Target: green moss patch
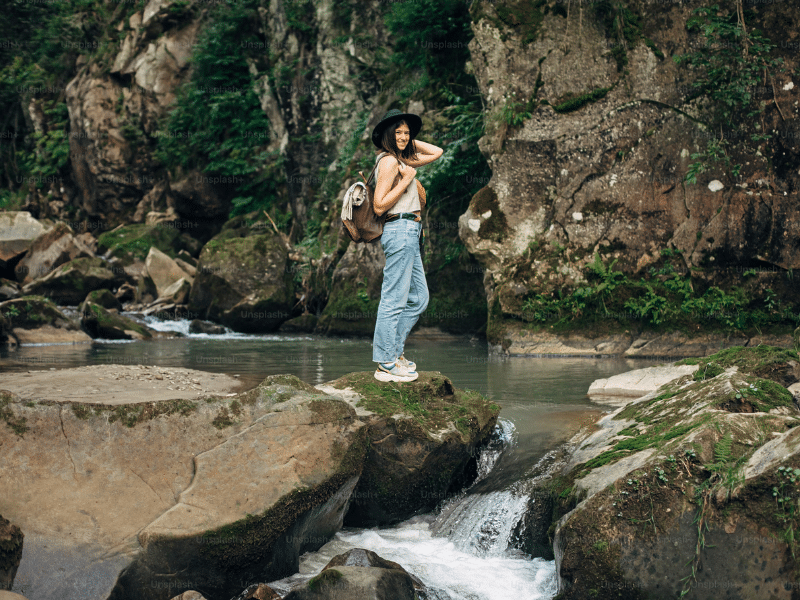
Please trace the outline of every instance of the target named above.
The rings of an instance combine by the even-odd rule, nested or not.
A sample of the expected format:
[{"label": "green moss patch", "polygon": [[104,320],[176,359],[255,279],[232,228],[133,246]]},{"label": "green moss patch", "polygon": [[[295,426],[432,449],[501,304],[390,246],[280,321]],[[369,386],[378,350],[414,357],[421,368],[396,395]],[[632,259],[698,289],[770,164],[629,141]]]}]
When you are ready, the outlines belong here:
[{"label": "green moss patch", "polygon": [[151,247],[155,247],[166,254],[174,258],[182,248],[191,252],[196,244],[175,228],[156,225],[134,224],[124,226],[100,235],[97,242],[98,252],[103,253],[110,252],[111,257],[126,258],[132,257],[144,261]]},{"label": "green moss patch", "polygon": [[[127,427],[131,428],[163,415],[167,416],[175,414],[187,416],[197,410],[198,403],[190,400],[178,399],[165,401],[118,405],[78,403],[74,402],[70,403],[73,414],[81,420],[87,420],[93,416],[106,416],[109,423],[118,421]],[[62,404],[48,401],[41,404]]]},{"label": "green moss patch", "polygon": [[16,415],[9,405],[13,399],[12,395],[7,392],[0,392],[0,419],[18,436],[23,437],[29,428],[26,423],[27,421],[26,417]]},{"label": "green moss patch", "polygon": [[315,591],[319,589],[323,589],[328,586],[336,584],[343,576],[341,572],[333,568],[323,570],[320,574],[309,580],[307,585],[310,590]]},{"label": "green moss patch", "polygon": [[759,412],[768,412],[773,409],[785,406],[793,411],[798,411],[792,395],[787,389],[773,381],[752,376],[746,376],[744,384],[738,385],[729,395],[717,404],[718,408],[732,412],[744,412],[748,413]]},{"label": "green moss patch", "polygon": [[773,409],[782,408],[798,412],[791,393],[782,386],[772,381],[748,375],[726,373],[716,377],[698,381],[681,387],[678,382],[664,387],[662,393],[651,399],[631,403],[616,415],[615,420],[635,422],[619,432],[613,447],[581,465],[579,478],[592,470],[648,448],[657,448],[664,452],[674,439],[678,441],[691,431],[714,420],[713,414],[703,409],[710,408],[731,412],[766,413]]},{"label": "green moss patch", "polygon": [[336,389],[352,388],[362,396],[358,405],[383,417],[389,417],[399,414],[410,415],[417,424],[426,432],[435,432],[448,428],[448,423],[452,423],[466,440],[470,433],[478,431],[499,414],[500,407],[475,391],[456,389],[448,378],[438,372],[421,372],[418,381],[406,383],[385,383],[376,381],[372,372],[350,373],[332,383]]},{"label": "green moss patch", "polygon": [[40,295],[29,295],[3,302],[0,311],[10,322],[13,328],[17,327],[30,329],[40,327],[44,325],[51,325],[59,327],[69,325],[69,319],[60,311],[52,300]]},{"label": "green moss patch", "polygon": [[794,374],[795,366],[788,363],[800,363],[800,358],[795,350],[781,348],[765,345],[760,345],[755,347],[747,347],[735,346],[703,358],[691,358],[680,361],[675,364],[700,365],[695,377],[699,380],[717,375],[725,369],[735,366],[740,372],[775,381],[784,385],[790,385],[797,380]]},{"label": "green moss patch", "polygon": [[82,326],[94,338],[128,339],[132,336],[125,331],[133,331],[146,338],[152,337],[149,329],[133,320],[110,311],[101,306],[87,301],[82,306]]},{"label": "green moss patch", "polygon": [[566,113],[578,110],[589,104],[604,98],[611,89],[611,87],[599,88],[585,92],[579,95],[562,100],[552,106],[553,110],[559,113]]}]

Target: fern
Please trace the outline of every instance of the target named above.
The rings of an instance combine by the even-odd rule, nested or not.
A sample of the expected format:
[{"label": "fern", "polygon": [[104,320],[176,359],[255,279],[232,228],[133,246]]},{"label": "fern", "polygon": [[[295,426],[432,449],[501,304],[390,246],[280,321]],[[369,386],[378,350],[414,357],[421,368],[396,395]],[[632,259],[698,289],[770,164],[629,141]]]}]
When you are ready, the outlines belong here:
[{"label": "fern", "polygon": [[728,432],[728,434],[723,436],[715,445],[714,450],[714,456],[715,464],[721,466],[726,464],[730,461],[731,457],[733,438],[732,432]]}]

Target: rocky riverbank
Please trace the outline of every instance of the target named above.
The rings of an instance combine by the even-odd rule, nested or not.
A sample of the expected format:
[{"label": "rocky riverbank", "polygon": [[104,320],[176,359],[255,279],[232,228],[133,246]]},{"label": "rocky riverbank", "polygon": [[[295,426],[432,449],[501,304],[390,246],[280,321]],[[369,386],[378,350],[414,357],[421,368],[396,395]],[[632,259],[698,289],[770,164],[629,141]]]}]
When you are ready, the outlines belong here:
[{"label": "rocky riverbank", "polygon": [[[31,600],[72,597],[165,600],[190,589],[212,598],[232,598],[253,583],[271,581],[296,572],[299,553],[321,547],[341,526],[345,518],[385,524],[425,509],[467,481],[476,452],[492,432],[500,407],[479,396],[455,389],[440,373],[423,373],[417,382],[402,387],[402,398],[376,384],[369,374],[355,373],[317,389],[291,376],[271,376],[254,389],[235,392],[236,379],[179,369],[107,365],[102,379],[97,367],[14,375],[0,401],[0,441],[6,458],[0,466],[0,512],[26,535],[15,585]],[[57,397],[71,376],[93,392],[92,398]],[[156,385],[163,394],[160,401],[132,402],[130,397],[111,398],[114,389],[144,396]],[[379,475],[386,460],[395,461],[391,489]],[[38,376],[38,386],[25,382]]]},{"label": "rocky riverbank", "polygon": [[[540,486],[537,504],[550,506],[552,515],[538,515],[536,535],[549,528],[560,580],[559,600],[623,595],[627,598],[736,598],[794,598],[800,574],[796,536],[800,506],[800,442],[800,359],[795,351],[766,346],[731,348],[701,359],[686,359],[672,374],[675,378],[638,398],[632,398],[647,376],[656,382],[656,370],[624,374],[592,386],[597,391],[613,387],[621,406],[572,439],[567,447],[566,465]],[[630,394],[626,401],[619,392]]]}]

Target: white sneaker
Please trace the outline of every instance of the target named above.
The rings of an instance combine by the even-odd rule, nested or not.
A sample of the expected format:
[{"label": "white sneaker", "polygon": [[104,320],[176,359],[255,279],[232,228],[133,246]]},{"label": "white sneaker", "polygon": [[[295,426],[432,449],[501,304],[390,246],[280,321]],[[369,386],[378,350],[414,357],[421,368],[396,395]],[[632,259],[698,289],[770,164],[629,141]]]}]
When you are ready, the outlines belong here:
[{"label": "white sneaker", "polygon": [[397,363],[403,367],[410,372],[416,372],[416,363],[408,360],[402,355],[397,359]]},{"label": "white sneaker", "polygon": [[396,361],[394,366],[390,369],[386,369],[383,365],[379,363],[374,374],[375,379],[384,382],[410,382],[416,380],[418,377],[418,373],[414,372],[410,372]]}]

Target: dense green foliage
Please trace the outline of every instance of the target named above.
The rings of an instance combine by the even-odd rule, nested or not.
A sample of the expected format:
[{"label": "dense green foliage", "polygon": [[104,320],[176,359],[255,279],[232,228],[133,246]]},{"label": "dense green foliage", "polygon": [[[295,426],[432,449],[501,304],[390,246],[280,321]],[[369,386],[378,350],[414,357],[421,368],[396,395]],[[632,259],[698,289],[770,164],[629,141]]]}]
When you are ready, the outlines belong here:
[{"label": "dense green foliage", "polygon": [[193,69],[191,78],[178,93],[175,105],[166,119],[159,140],[157,156],[166,166],[199,170],[235,187],[232,216],[252,211],[271,208],[282,173],[280,156],[266,152],[269,135],[269,120],[261,108],[243,50],[249,42],[258,42],[253,16],[257,1],[216,4],[200,35],[191,59]]},{"label": "dense green foliage", "polygon": [[[75,62],[79,55],[95,52],[109,41],[106,26],[111,10],[96,0],[76,0],[72,2],[31,2],[24,0],[8,0],[0,13],[0,28],[9,35],[0,46],[0,131],[0,208],[13,208],[14,203],[31,187],[41,188],[62,176],[69,158],[68,118],[65,100],[65,87],[75,71]],[[26,111],[31,104],[37,105],[45,118],[43,131],[32,131],[26,119]]]},{"label": "dense green foliage", "polygon": [[472,36],[469,24],[468,3],[458,0],[407,0],[402,2],[391,3],[391,7],[385,18],[385,22],[392,35],[393,50],[392,61],[406,72],[417,70],[427,73],[433,80],[431,84],[444,85],[456,83],[464,83],[464,64],[469,58],[468,43]]},{"label": "dense green foliage", "polygon": [[[701,292],[690,276],[681,274],[669,263],[659,269],[651,268],[648,277],[635,280],[615,269],[616,259],[606,266],[597,253],[593,261],[585,270],[586,284],[571,290],[561,290],[551,295],[539,293],[527,298],[521,313],[531,322],[569,328],[576,326],[584,327],[604,321],[629,326],[634,323],[647,327],[665,326],[673,329],[738,330],[742,331],[786,324],[796,327],[800,324],[800,314],[795,306],[782,303],[771,289],[767,289],[763,297],[749,297],[741,286],[726,290],[711,285]],[[665,250],[667,256],[675,251]]]},{"label": "dense green foliage", "polygon": [[700,74],[692,83],[696,95],[706,96],[711,102],[709,111],[708,136],[705,148],[691,156],[694,161],[685,177],[688,182],[695,183],[698,175],[715,167],[722,167],[733,177],[737,177],[743,165],[734,162],[732,154],[735,149],[754,154],[759,143],[770,138],[762,119],[766,104],[764,95],[756,91],[766,89],[763,83],[782,65],[782,59],[769,56],[776,46],[758,29],[748,28],[747,22],[754,17],[754,12],[744,10],[741,0],[729,0],[720,4],[695,9],[687,24],[688,31],[703,36],[702,44],[694,52],[675,57],[674,61],[688,63]]}]

